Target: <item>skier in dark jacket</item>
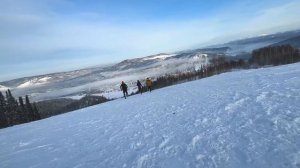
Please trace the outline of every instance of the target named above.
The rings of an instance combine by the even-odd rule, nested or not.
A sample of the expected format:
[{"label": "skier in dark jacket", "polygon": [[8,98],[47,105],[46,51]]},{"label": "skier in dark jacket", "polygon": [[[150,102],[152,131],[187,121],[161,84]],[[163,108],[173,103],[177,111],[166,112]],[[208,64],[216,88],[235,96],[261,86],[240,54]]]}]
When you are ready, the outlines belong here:
[{"label": "skier in dark jacket", "polygon": [[142,85],[140,81],[138,79],[137,81],[137,85],[139,93],[142,94]]},{"label": "skier in dark jacket", "polygon": [[127,95],[128,97],[128,92],[127,91],[128,87],[124,82],[123,80],[120,86],[120,88],[123,92],[123,93],[125,100]]}]

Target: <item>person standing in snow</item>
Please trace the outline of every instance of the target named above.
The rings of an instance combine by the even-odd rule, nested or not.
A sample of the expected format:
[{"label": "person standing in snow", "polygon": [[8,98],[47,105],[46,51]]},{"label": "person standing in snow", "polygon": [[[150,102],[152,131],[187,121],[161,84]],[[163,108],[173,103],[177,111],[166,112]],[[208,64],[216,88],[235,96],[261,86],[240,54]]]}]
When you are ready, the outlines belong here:
[{"label": "person standing in snow", "polygon": [[123,92],[123,93],[125,100],[128,95],[128,93],[127,89],[128,91],[128,86],[126,85],[124,81],[123,80],[120,86],[120,88]]},{"label": "person standing in snow", "polygon": [[151,93],[152,89],[152,80],[149,78],[146,79],[146,84],[148,91],[150,91]]},{"label": "person standing in snow", "polygon": [[138,79],[137,81],[137,85],[139,93],[142,94],[142,85],[140,81]]}]

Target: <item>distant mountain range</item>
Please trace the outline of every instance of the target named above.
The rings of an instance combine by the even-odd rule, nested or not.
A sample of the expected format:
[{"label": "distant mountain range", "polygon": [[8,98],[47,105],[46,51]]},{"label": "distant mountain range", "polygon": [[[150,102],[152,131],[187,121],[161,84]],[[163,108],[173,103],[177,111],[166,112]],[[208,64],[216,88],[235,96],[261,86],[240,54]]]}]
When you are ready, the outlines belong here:
[{"label": "distant mountain range", "polygon": [[300,49],[300,30],[292,31],[261,36],[244,39],[197,49],[183,51],[171,53],[162,53],[145,57],[125,60],[114,65],[89,68],[66,72],[55,73],[21,78],[3,82],[0,82],[0,92],[10,88],[15,95],[18,96],[30,95],[31,99],[35,101],[65,97],[76,97],[87,94],[99,94],[110,97],[118,96],[118,94],[114,94],[114,92],[119,90],[119,85],[120,81],[126,81],[132,88],[135,86],[134,82],[138,79],[142,80],[148,77],[154,78],[161,75],[173,73],[180,71],[187,71],[193,69],[197,69],[204,64],[208,64],[211,58],[219,56],[224,56],[233,59],[248,59],[250,56],[252,51],[261,47],[289,44]]}]

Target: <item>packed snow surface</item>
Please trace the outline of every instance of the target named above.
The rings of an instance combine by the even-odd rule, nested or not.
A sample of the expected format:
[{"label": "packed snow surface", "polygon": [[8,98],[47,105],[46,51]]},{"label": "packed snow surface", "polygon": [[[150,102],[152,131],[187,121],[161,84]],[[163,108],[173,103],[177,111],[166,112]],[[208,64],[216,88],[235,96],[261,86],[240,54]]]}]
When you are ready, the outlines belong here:
[{"label": "packed snow surface", "polygon": [[237,71],[165,88],[141,95],[132,96],[127,99],[121,99],[69,113],[34,122],[0,130],[0,167],[33,167],[37,168],[70,167],[82,168],[91,167],[114,167],[118,168],[133,167],[163,167],[177,168],[192,167],[253,168],[300,167],[300,63],[290,65],[252,70]]}]

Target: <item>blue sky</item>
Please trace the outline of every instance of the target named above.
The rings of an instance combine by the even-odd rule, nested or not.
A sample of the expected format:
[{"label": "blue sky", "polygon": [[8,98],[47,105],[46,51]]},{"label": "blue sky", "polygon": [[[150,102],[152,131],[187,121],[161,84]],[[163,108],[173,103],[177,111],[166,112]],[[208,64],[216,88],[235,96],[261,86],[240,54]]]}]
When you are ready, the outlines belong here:
[{"label": "blue sky", "polygon": [[119,1],[109,0],[0,0],[0,81],[26,76],[69,70],[115,62],[129,58],[140,57],[163,52],[169,52],[194,48],[262,34],[296,29],[300,28],[299,11],[300,0],[181,0],[144,0]]}]

